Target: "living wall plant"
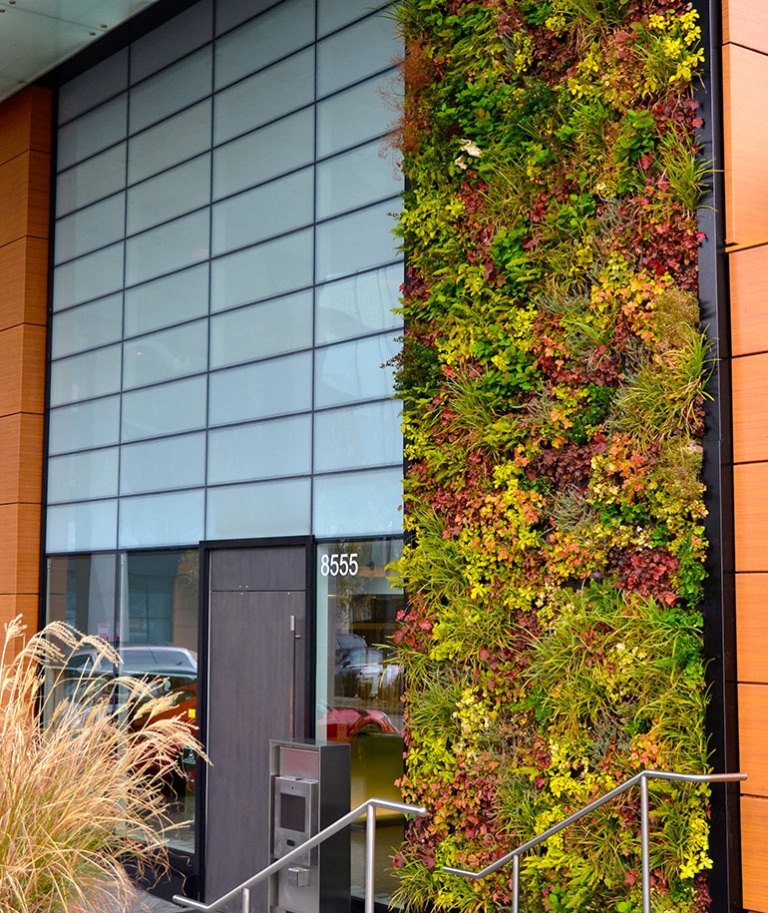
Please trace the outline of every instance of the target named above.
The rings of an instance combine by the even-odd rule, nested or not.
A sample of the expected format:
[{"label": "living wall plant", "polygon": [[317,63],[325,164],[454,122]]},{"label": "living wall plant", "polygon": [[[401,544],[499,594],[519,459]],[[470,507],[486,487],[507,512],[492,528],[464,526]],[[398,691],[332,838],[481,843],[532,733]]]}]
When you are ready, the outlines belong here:
[{"label": "living wall plant", "polygon": [[[697,210],[707,169],[695,141],[700,122],[691,86],[702,63],[698,17],[689,4],[675,0],[402,0],[397,13],[405,41],[405,106],[399,137],[408,184],[398,230],[408,263],[402,305],[406,328],[396,371],[410,465],[405,486],[407,545],[398,569],[410,596],[396,638],[407,683],[405,799],[427,806],[428,818],[414,822],[395,861],[401,877],[397,900],[408,910],[494,911],[510,904],[510,871],[473,883],[443,873],[442,865],[480,868],[646,767],[697,773],[708,770],[700,612],[705,553],[702,463],[703,408],[710,356],[697,302]],[[639,797],[626,796],[523,859],[523,908],[533,911],[631,911],[640,910]],[[651,788],[654,909],[687,913],[707,908],[707,789],[658,783]]]}]

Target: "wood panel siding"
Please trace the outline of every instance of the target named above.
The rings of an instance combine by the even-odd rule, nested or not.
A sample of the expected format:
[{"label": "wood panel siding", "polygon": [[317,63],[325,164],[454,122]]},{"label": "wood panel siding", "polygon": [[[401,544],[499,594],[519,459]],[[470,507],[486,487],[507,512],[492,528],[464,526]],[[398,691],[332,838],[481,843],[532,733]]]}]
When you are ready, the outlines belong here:
[{"label": "wood panel siding", "polygon": [[768,460],[768,374],[768,353],[734,358],[732,364],[733,454],[736,463]]},{"label": "wood panel siding", "polygon": [[45,379],[52,112],[50,91],[31,86],[0,105],[0,542],[0,624],[21,613],[31,630],[36,628],[38,619],[41,540],[44,403]]},{"label": "wood panel siding", "polygon": [[765,545],[768,540],[768,463],[737,464],[733,469],[734,485],[735,560],[736,572],[753,572],[768,571],[768,550]]},{"label": "wood panel siding", "polygon": [[760,911],[768,909],[768,843],[768,799],[758,797],[744,796],[741,801],[742,859],[743,889],[743,905],[747,910]]},{"label": "wood panel siding", "polygon": [[723,24],[723,40],[725,44],[731,43],[741,45],[768,54],[768,4],[763,0],[722,0]]},{"label": "wood panel siding", "polygon": [[737,45],[726,45],[723,51],[724,144],[726,223],[726,245],[748,245],[768,242],[768,183],[765,179],[768,142],[768,120],[764,113],[765,87],[768,83],[768,56]]},{"label": "wood panel siding", "polygon": [[[736,621],[738,634],[737,643],[737,673],[739,682],[768,684],[768,572],[764,573],[741,573],[736,576]],[[749,782],[745,786],[745,791],[749,791]],[[749,720],[745,720],[745,726],[749,726]]]},{"label": "wood panel siding", "polygon": [[764,352],[768,352],[768,308],[765,303],[768,299],[768,245],[733,252],[728,256],[730,283],[731,326],[731,349],[734,356]]},{"label": "wood panel siding", "polygon": [[765,735],[768,730],[768,684],[747,684],[743,683],[738,685],[738,694],[740,742],[740,765],[742,769],[749,772],[749,779],[741,785],[742,793],[754,796],[768,797],[768,740]]}]

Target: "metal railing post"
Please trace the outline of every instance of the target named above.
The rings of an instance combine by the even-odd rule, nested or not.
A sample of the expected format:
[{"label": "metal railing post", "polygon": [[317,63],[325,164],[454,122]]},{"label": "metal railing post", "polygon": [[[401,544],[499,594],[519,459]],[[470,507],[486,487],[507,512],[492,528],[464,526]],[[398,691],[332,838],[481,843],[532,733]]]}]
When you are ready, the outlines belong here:
[{"label": "metal railing post", "polygon": [[242,913],[251,913],[250,900],[250,893],[251,893],[249,888],[244,888],[242,895]]},{"label": "metal railing post", "polygon": [[649,836],[649,802],[648,779],[643,775],[640,780],[641,796],[641,849],[642,871],[643,913],[650,913],[651,908],[650,887],[650,859]]},{"label": "metal railing post", "polygon": [[513,894],[512,913],[519,913],[519,883],[520,863],[520,859],[519,855],[515,855],[513,859]]},{"label": "metal railing post", "polygon": [[376,808],[369,804],[366,814],[365,872],[365,888],[364,907],[365,913],[374,913],[374,874],[375,852],[376,822]]}]

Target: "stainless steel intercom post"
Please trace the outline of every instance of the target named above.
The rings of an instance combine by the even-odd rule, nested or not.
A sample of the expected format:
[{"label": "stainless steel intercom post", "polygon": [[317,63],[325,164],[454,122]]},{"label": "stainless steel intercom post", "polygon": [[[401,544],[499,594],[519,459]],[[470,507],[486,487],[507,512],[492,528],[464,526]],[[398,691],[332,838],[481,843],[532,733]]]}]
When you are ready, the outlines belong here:
[{"label": "stainless steel intercom post", "polygon": [[[272,860],[278,859],[350,811],[350,745],[312,741],[293,742],[271,741],[270,746]],[[350,841],[348,829],[344,829],[288,866],[270,880],[269,905],[271,913],[348,913],[350,906]]]}]

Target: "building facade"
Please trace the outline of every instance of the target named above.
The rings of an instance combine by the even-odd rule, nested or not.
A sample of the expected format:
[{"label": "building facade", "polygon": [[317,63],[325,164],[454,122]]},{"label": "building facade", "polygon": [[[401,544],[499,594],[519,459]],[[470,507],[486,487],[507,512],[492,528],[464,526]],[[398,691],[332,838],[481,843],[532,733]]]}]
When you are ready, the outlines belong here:
[{"label": "building facade", "polygon": [[[385,652],[404,595],[390,585],[386,568],[401,552],[402,439],[390,365],[398,350],[397,303],[404,265],[392,232],[403,182],[389,137],[399,104],[397,29],[387,5],[337,0],[205,0],[172,8],[162,1],[39,85],[23,89],[0,105],[0,343],[4,376],[0,403],[1,519],[6,546],[0,560],[2,618],[22,613],[30,626],[60,618],[125,648],[170,643],[199,653],[194,693],[179,675],[180,700],[190,701],[215,765],[174,801],[194,824],[173,838],[176,863],[190,891],[210,899],[250,873],[269,850],[251,823],[266,800],[267,739],[316,736],[352,742],[353,798],[393,791],[402,756],[398,669]],[[727,887],[732,908],[767,912],[768,762],[761,723],[768,712],[762,493],[768,483],[762,389],[765,372],[765,139],[758,104],[768,56],[768,19],[757,0],[735,0],[702,13],[711,31],[709,91],[714,116],[713,156],[723,164],[722,198],[715,202],[725,230],[700,298],[720,302],[720,427],[708,453],[720,472],[721,538],[713,545],[723,622],[712,654],[721,665],[718,746],[724,765],[750,774],[725,820],[733,866]],[[399,823],[381,821],[382,848],[396,844]],[[389,891],[383,871],[378,889],[384,900]],[[232,853],[232,833],[237,833],[242,854]],[[357,867],[352,893],[363,889]]]}]

